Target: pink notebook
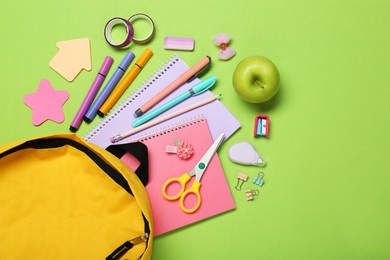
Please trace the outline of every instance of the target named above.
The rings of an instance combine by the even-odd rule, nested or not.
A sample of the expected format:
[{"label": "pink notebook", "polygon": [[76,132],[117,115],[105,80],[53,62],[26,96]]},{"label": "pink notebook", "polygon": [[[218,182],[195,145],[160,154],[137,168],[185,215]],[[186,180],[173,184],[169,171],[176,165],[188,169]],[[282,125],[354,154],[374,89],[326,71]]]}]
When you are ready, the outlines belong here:
[{"label": "pink notebook", "polygon": [[[198,210],[190,214],[184,212],[180,209],[179,200],[169,201],[164,198],[161,191],[164,182],[170,177],[179,176],[193,169],[200,159],[213,143],[206,119],[200,118],[169,128],[151,135],[147,135],[138,140],[142,142],[148,147],[149,159],[149,181],[146,187],[151,202],[155,228],[155,236],[186,226],[190,224],[230,210],[236,208],[222,167],[217,154],[215,154],[202,178],[201,183],[200,193],[202,197],[202,202]],[[194,149],[192,157],[186,160],[179,158],[176,154],[166,153],[166,145],[174,146],[175,140],[185,141],[190,143]],[[131,168],[133,158],[126,154],[122,159]],[[194,178],[188,184],[190,186]]]},{"label": "pink notebook", "polygon": [[[183,60],[178,55],[174,57],[160,67],[157,72],[128,97],[121,101],[117,107],[106,116],[102,122],[86,135],[85,140],[91,142],[104,148],[111,145],[110,138],[118,134],[126,132],[132,129],[132,122],[136,119],[132,116],[136,110],[147,101],[158,93],[172,82],[189,68]],[[208,123],[211,134],[214,140],[218,137],[221,132],[224,132],[227,139],[232,134],[240,127],[240,123],[220,101],[216,100],[208,104],[151,127],[121,141],[120,143],[126,143],[138,138],[148,132],[154,131],[184,122],[201,115],[206,118]],[[160,116],[167,114],[214,95],[210,90],[198,95],[190,98],[163,113]],[[181,86],[162,100],[156,107],[161,105],[172,99],[201,81],[197,78],[192,81]],[[218,78],[216,84],[218,86]],[[217,94],[220,92],[213,92]]]}]

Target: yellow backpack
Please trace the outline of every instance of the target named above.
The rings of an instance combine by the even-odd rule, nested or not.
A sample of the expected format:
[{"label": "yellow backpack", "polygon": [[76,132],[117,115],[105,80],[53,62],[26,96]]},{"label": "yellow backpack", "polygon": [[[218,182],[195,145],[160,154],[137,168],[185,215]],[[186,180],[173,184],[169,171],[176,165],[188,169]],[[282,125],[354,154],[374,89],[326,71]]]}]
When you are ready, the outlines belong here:
[{"label": "yellow backpack", "polygon": [[[135,143],[109,147],[108,151],[85,141],[74,134],[60,134],[0,145],[0,259],[151,259],[153,236],[153,223],[149,199],[144,185],[147,181],[147,147],[141,143]],[[134,173],[118,158],[128,151],[141,162],[139,167]]]}]

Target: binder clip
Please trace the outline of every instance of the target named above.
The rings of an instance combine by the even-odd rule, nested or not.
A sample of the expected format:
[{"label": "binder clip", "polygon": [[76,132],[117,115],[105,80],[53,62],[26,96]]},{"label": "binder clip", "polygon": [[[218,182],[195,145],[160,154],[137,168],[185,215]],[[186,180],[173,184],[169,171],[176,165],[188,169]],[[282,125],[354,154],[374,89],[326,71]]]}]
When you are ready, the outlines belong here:
[{"label": "binder clip", "polygon": [[254,177],[252,182],[257,185],[259,186],[263,186],[264,182],[263,177],[264,177],[264,173],[263,172],[259,172],[257,176]]},{"label": "binder clip", "polygon": [[259,190],[255,190],[247,189],[246,191],[245,189],[246,198],[247,196],[247,201],[251,201],[254,200],[254,196],[260,195],[259,194]]},{"label": "binder clip", "polygon": [[240,191],[244,182],[246,182],[248,180],[248,176],[242,173],[238,173],[237,178],[237,184],[235,188],[236,190]]}]

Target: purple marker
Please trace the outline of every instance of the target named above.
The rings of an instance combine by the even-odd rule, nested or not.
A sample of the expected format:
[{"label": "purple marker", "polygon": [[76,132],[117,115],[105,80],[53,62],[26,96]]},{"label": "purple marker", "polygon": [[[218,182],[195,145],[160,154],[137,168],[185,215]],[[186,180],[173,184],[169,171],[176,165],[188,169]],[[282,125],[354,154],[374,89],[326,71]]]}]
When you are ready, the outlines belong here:
[{"label": "purple marker", "polygon": [[109,56],[107,56],[104,61],[97,75],[82,104],[74,118],[70,126],[70,131],[75,132],[77,131],[88,109],[93,101],[101,86],[113,62],[113,59]]}]

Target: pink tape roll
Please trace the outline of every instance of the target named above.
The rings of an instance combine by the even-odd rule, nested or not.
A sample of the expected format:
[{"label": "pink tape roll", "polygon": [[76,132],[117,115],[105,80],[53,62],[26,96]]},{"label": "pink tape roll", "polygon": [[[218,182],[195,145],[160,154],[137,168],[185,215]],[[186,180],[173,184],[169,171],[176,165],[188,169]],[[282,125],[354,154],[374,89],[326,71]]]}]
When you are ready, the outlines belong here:
[{"label": "pink tape roll", "polygon": [[[125,47],[130,44],[133,38],[134,34],[134,30],[132,24],[127,20],[122,18],[116,17],[108,21],[105,27],[104,31],[104,35],[106,40],[111,46],[116,47]],[[126,38],[120,43],[115,43],[113,40],[111,35],[113,27],[119,24],[124,24],[126,28]]]}]

